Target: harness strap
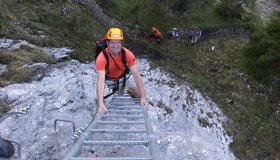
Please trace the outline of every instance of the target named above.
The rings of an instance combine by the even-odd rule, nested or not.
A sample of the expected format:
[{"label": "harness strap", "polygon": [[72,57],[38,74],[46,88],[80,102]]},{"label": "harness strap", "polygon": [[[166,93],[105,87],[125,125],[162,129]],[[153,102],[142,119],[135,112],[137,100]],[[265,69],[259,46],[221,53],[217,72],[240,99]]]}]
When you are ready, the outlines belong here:
[{"label": "harness strap", "polygon": [[[113,85],[115,85],[112,91],[112,92],[107,95],[103,97],[105,99],[109,97],[115,93],[117,93],[115,92],[119,90],[119,86],[120,80],[121,78],[125,78],[123,80],[123,86],[125,86],[126,82],[126,81],[130,76],[129,74],[128,78],[126,74],[123,74],[119,79],[115,80],[112,80],[117,82]],[[106,79],[108,80],[107,77]]]},{"label": "harness strap", "polygon": [[114,87],[112,92],[107,95],[102,98],[105,99],[109,97],[118,91],[118,88]]},{"label": "harness strap", "polygon": [[108,71],[109,63],[109,58],[107,53],[105,49],[102,47],[102,52],[106,60],[106,64],[105,68],[107,69],[108,74],[110,74],[109,69]]},{"label": "harness strap", "polygon": [[[121,54],[123,55],[121,55],[123,66],[124,64],[125,69],[123,70],[119,67],[110,53],[108,53],[107,53],[105,49],[102,48],[102,51],[106,59],[107,63],[106,65],[107,73],[110,74],[109,71],[108,67],[109,65],[109,57],[110,56],[117,67],[118,69],[123,71],[123,74],[119,77],[118,78],[116,81],[117,82],[115,87],[113,89],[112,93],[109,94],[105,96],[104,97],[105,100],[107,98],[116,92],[117,90],[118,92],[119,86],[119,79],[124,78],[123,82],[123,86],[127,85],[126,84],[126,74],[130,73],[129,72],[129,70],[126,60],[126,54],[124,48],[121,49]],[[105,74],[105,79],[109,79],[109,80],[111,79],[112,81],[113,78],[106,75]],[[108,54],[110,55],[108,57]]]}]

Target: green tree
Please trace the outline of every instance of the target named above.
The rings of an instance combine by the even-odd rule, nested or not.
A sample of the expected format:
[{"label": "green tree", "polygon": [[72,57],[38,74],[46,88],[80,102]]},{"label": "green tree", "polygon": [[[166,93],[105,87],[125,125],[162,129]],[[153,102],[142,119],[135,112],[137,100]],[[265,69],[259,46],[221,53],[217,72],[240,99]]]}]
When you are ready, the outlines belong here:
[{"label": "green tree", "polygon": [[255,31],[250,38],[250,41],[247,47],[245,48],[244,53],[245,66],[247,70],[253,77],[262,82],[266,84],[271,84],[272,82],[276,82],[280,80],[280,54],[279,50],[280,46],[280,11],[272,17],[270,21],[266,26]]}]

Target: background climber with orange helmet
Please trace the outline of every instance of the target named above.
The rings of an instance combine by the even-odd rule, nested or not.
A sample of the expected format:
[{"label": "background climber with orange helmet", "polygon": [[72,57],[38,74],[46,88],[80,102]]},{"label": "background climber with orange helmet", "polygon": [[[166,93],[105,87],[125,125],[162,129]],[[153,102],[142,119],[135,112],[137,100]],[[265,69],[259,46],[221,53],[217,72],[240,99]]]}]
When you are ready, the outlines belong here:
[{"label": "background climber with orange helmet", "polygon": [[159,42],[159,44],[162,38],[162,34],[161,33],[157,28],[153,27],[152,27],[151,31],[153,35],[157,40]]},{"label": "background climber with orange helmet", "polygon": [[[109,86],[113,85],[117,83],[124,83],[127,87],[129,92],[135,96],[139,97],[142,106],[147,106],[147,100],[143,82],[137,66],[134,54],[126,48],[122,46],[123,40],[124,38],[122,30],[118,28],[110,28],[107,33],[106,37],[107,41],[107,47],[104,51],[108,54],[109,60],[109,65],[106,67],[107,62],[104,54],[99,54],[96,60],[97,79],[96,88],[97,95],[98,101],[98,112],[108,112],[108,110],[104,104],[104,92],[105,82]],[[124,49],[126,62],[131,74],[133,78],[131,76],[127,79],[122,76],[127,71],[125,66],[122,61],[122,51]]]}]

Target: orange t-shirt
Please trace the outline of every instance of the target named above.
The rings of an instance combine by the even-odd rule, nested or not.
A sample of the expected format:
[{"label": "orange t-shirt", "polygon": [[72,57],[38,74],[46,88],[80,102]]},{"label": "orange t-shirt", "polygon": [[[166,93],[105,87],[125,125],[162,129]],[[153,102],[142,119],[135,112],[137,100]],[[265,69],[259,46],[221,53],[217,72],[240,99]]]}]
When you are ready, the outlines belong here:
[{"label": "orange t-shirt", "polygon": [[[113,57],[109,55],[108,47],[107,49],[106,47],[106,51],[108,55],[109,60],[109,64],[108,68],[109,72],[106,70],[106,66],[107,62],[105,57],[103,53],[100,53],[97,58],[96,61],[96,67],[97,71],[104,71],[106,72],[106,76],[110,77],[110,79],[115,80],[119,78],[124,72],[125,71],[125,67],[123,63],[122,62],[122,57],[121,50],[118,55],[118,56],[114,58],[114,60],[112,59]],[[136,65],[135,57],[134,56],[132,52],[127,49],[123,47],[123,48],[125,51],[126,57],[126,61],[129,67]]]}]

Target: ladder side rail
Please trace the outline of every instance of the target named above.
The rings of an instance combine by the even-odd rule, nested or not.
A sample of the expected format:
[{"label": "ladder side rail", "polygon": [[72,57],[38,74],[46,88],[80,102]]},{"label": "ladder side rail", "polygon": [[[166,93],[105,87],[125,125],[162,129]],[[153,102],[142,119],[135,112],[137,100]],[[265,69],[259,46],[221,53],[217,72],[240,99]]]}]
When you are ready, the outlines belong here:
[{"label": "ladder side rail", "polygon": [[158,146],[156,140],[156,138],[153,132],[153,131],[149,118],[147,110],[147,107],[143,107],[143,112],[145,121],[145,125],[147,130],[147,133],[149,140],[150,147],[149,147],[151,154],[153,160],[160,160],[160,158]]},{"label": "ladder side rail", "polygon": [[[95,102],[96,110],[95,114],[93,118],[93,119],[86,129],[80,136],[76,142],[74,144],[68,153],[63,159],[64,160],[70,160],[75,157],[79,155],[84,144],[84,140],[85,142],[88,138],[92,130],[97,123],[101,116],[101,115],[97,113],[98,107],[98,103],[97,99],[95,99],[96,103]],[[108,105],[110,101],[111,101],[114,96],[111,96],[111,97],[107,99],[106,105]]]}]

